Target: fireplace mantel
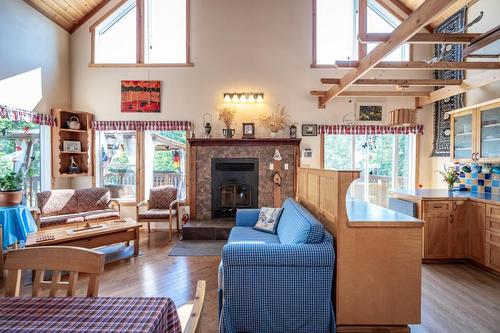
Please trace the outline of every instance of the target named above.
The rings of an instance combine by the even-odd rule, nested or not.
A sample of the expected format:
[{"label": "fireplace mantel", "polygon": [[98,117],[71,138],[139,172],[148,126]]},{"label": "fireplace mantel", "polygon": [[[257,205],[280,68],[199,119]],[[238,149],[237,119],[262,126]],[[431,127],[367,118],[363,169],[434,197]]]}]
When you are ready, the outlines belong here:
[{"label": "fireplace mantel", "polygon": [[245,139],[235,139],[213,138],[209,139],[199,138],[189,138],[188,143],[192,146],[244,146],[267,145],[300,145],[301,139],[299,138],[294,139],[288,138],[267,138]]},{"label": "fireplace mantel", "polygon": [[[191,138],[188,142],[188,157],[187,200],[191,213],[191,218],[201,220],[211,219],[212,190],[211,185],[212,176],[211,167],[212,159],[229,158],[253,158],[258,160],[258,207],[280,207],[284,199],[295,196],[297,180],[297,171],[300,161],[300,145],[301,139],[279,138],[233,139],[215,138],[211,139]],[[273,159],[276,148],[280,153],[283,160],[277,161]],[[277,172],[282,184],[277,184],[273,181]]]}]

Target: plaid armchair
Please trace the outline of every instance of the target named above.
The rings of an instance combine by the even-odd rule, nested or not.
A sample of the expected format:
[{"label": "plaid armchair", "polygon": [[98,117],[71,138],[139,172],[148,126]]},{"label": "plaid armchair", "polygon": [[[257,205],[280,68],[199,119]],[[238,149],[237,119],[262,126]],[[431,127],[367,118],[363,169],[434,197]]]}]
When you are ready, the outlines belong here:
[{"label": "plaid armchair", "polygon": [[[161,186],[150,189],[149,200],[145,200],[136,205],[137,221],[140,223],[145,222],[148,226],[148,232],[151,232],[150,223],[153,222],[169,222],[169,240],[172,241],[172,224],[174,217],[176,221],[177,231],[180,232],[179,227],[179,221],[177,211],[179,204],[184,203],[184,201],[177,199],[177,188],[170,186]],[[145,207],[145,210],[141,210],[141,207]]]}]

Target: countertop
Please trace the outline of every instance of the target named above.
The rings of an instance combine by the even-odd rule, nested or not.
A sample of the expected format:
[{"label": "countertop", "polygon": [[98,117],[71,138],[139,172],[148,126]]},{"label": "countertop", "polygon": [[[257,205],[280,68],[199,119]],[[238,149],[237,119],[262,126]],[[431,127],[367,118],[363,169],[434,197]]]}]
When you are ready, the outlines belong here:
[{"label": "countertop", "polygon": [[424,222],[420,220],[404,214],[399,213],[395,211],[363,201],[355,200],[346,200],[346,208],[350,226],[357,227],[422,227]]},{"label": "countertop", "polygon": [[490,203],[500,204],[500,196],[498,196],[486,193],[466,191],[449,191],[445,189],[411,189],[409,190],[395,190],[389,192],[390,196],[395,197],[399,197],[417,200],[437,200],[441,199],[446,200],[463,200],[470,199],[483,202]]}]

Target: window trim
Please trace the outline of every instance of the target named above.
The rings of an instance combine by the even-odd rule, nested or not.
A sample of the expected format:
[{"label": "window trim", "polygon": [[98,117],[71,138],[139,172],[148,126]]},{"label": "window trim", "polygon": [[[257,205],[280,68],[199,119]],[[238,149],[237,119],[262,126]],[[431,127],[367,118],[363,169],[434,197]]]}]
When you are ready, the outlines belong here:
[{"label": "window trim", "polygon": [[136,63],[95,63],[96,27],[119,9],[121,7],[130,0],[121,0],[103,15],[94,23],[89,28],[91,36],[91,44],[90,61],[87,67],[94,68],[101,68],[105,67],[112,68],[143,67],[194,67],[194,64],[190,60],[190,0],[186,0],[186,58],[185,62],[179,63],[144,63],[144,39],[145,25],[144,10],[145,0],[136,0],[136,20],[137,24],[136,33]]}]

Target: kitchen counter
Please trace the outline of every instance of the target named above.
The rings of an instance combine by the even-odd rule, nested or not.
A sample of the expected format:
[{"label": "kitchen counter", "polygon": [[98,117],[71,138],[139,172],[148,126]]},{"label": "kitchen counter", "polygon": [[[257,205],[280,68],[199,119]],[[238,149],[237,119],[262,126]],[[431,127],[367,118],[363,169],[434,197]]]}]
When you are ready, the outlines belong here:
[{"label": "kitchen counter", "polygon": [[396,197],[413,201],[424,200],[465,200],[469,199],[482,202],[489,203],[500,204],[500,196],[498,196],[486,193],[466,191],[449,191],[445,189],[411,189],[409,190],[400,190],[390,191],[389,194],[392,197]]},{"label": "kitchen counter", "polygon": [[388,227],[419,227],[423,226],[423,221],[401,213],[376,205],[364,201],[354,200],[346,200],[346,208],[350,227],[375,227],[379,226]]}]

